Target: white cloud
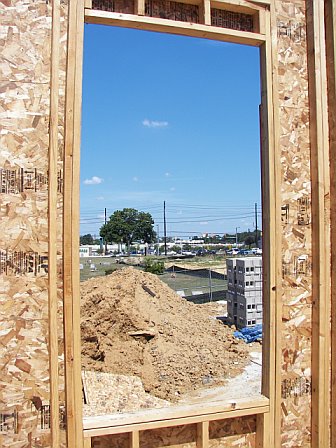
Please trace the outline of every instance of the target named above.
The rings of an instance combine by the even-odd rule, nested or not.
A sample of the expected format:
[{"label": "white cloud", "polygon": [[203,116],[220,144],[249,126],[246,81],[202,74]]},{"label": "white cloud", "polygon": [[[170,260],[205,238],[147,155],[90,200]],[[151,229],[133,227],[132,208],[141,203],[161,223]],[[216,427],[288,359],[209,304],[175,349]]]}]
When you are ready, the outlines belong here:
[{"label": "white cloud", "polygon": [[208,222],[206,221],[203,221],[198,223],[201,225],[208,225]]},{"label": "white cloud", "polygon": [[150,128],[163,128],[168,126],[168,122],[166,121],[159,121],[144,119],[142,122],[143,126]]},{"label": "white cloud", "polygon": [[94,176],[90,179],[85,179],[83,183],[87,185],[94,185],[101,184],[103,181],[103,179],[97,176]]},{"label": "white cloud", "polygon": [[138,182],[139,178],[136,176],[134,176],[133,179],[134,182]]},{"label": "white cloud", "polygon": [[103,201],[105,198],[102,196],[98,196],[96,199],[100,201]]},{"label": "white cloud", "polygon": [[165,175],[166,177],[170,177],[172,175],[168,172],[166,172]]},{"label": "white cloud", "polygon": [[170,190],[171,192],[172,190],[172,192],[176,190],[175,187],[171,187]]}]

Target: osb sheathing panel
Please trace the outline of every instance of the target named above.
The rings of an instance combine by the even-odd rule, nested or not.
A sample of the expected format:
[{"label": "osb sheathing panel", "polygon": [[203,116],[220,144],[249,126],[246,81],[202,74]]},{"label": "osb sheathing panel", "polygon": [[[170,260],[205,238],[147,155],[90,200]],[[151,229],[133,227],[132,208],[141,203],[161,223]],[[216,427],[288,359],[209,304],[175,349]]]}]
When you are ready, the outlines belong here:
[{"label": "osb sheathing panel", "polygon": [[93,438],[91,444],[92,444],[92,448],[129,448],[130,446],[130,437],[128,433],[123,433],[125,434],[119,434],[111,436],[104,436]]},{"label": "osb sheathing panel", "polygon": [[[1,121],[0,142],[0,230],[1,234],[0,251],[0,401],[0,413],[6,422],[0,435],[0,445],[5,447],[52,446],[48,419],[50,394],[48,338],[49,329],[48,298],[48,183],[49,129],[52,4],[43,0],[27,1],[5,0],[0,3],[1,18],[0,29],[0,117]],[[60,312],[59,323],[59,359],[62,363],[63,350],[62,343],[62,316]],[[63,72],[60,76],[60,92],[64,94],[65,67],[64,46],[62,56],[64,60]],[[61,120],[59,133],[60,161],[63,153],[62,146],[63,124]],[[64,104],[58,115],[63,120]],[[59,396],[64,402],[64,391]],[[42,413],[46,418],[41,424]],[[60,238],[62,232],[59,226]]]},{"label": "osb sheathing panel", "polygon": [[[38,405],[35,396],[48,403],[49,397],[48,348],[48,298],[47,293],[48,281],[45,256],[48,250],[47,192],[45,180],[48,168],[48,146],[51,14],[52,3],[44,0],[2,0],[0,33],[1,55],[0,117],[2,125],[0,162],[1,176],[0,204],[1,256],[2,273],[0,283],[0,358],[1,368],[0,393],[0,411],[10,415],[7,435],[0,435],[3,446],[44,446],[50,446],[49,430],[41,432]],[[310,446],[311,428],[311,235],[311,214],[309,126],[305,1],[276,1],[280,142],[282,172],[281,189],[283,234],[282,247],[283,276],[282,373],[282,443],[284,447]],[[211,423],[210,446],[254,446],[254,423],[246,426],[240,419],[227,420],[216,434]],[[61,15],[59,134],[58,170],[61,184],[63,148],[66,32],[66,2],[62,2]],[[62,309],[62,188],[58,192],[58,236],[59,350],[60,371],[63,375]],[[178,428],[143,433],[141,441],[147,447],[165,437],[166,446],[174,446]],[[128,446],[128,434],[94,439],[94,446],[100,446],[106,439],[110,446]],[[195,436],[192,426],[180,432],[184,437]],[[194,440],[183,440],[179,446],[193,446]],[[63,391],[60,395],[60,405],[65,400]],[[61,390],[65,386],[61,378]]]},{"label": "osb sheathing panel", "polygon": [[282,302],[283,306],[282,323],[282,367],[281,389],[282,397],[282,447],[309,447],[311,439],[311,342],[312,318],[311,211],[309,117],[307,57],[305,1],[276,1],[278,57],[278,92],[280,131],[282,223],[283,227],[282,250],[283,291]]},{"label": "osb sheathing panel", "polygon": [[233,447],[238,448],[255,448],[256,416],[249,416],[247,417],[243,417],[210,422],[209,427],[209,448],[229,448]]},{"label": "osb sheathing panel", "polygon": [[151,430],[145,431],[140,433],[140,444],[141,448],[158,448],[164,446],[168,446],[171,448],[196,448],[196,425],[182,425],[174,427]]}]

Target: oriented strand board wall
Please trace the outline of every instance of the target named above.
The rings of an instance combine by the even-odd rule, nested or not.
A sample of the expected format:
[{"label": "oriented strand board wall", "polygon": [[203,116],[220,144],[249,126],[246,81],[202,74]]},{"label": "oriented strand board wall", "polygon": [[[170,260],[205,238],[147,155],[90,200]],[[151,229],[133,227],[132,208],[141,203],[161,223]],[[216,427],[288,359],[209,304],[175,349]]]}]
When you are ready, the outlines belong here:
[{"label": "oriented strand board wall", "polygon": [[45,429],[41,428],[41,413],[48,410],[42,405],[49,405],[49,382],[48,325],[48,146],[51,28],[51,8],[42,0],[33,2],[13,1],[0,2],[1,12],[1,119],[2,126],[1,135],[0,167],[1,173],[0,213],[1,252],[0,359],[1,382],[0,387],[0,412],[8,423],[5,428],[8,435],[1,434],[3,446],[25,446],[30,440],[31,446],[50,446],[50,432],[48,423]]},{"label": "oriented strand board wall", "polygon": [[[63,296],[62,273],[62,236],[64,121],[65,67],[67,36],[67,1],[61,1],[60,33],[56,73],[59,84],[56,109],[58,131],[56,157],[57,193],[56,197],[57,213],[55,242],[49,240],[48,212],[50,88],[51,62],[52,13],[55,2],[43,0],[0,0],[1,80],[0,97],[1,105],[0,114],[2,127],[0,135],[0,229],[1,233],[0,252],[0,412],[2,420],[1,446],[20,446],[51,447],[51,435],[48,418],[48,407],[50,399],[49,345],[49,327],[50,321],[48,297],[49,270],[48,255],[56,248],[58,283],[53,285],[58,295],[57,337],[58,355],[56,362],[59,373],[59,391],[56,401],[61,410],[60,423],[61,428],[65,401],[64,382],[62,304]],[[282,241],[282,319],[281,344],[282,446],[287,447],[311,447],[312,424],[311,420],[312,316],[312,273],[311,184],[306,17],[306,1],[275,0],[274,30],[277,42],[278,112],[280,131],[281,196],[283,236]],[[255,419],[250,417],[210,424],[210,447],[253,447],[255,443]],[[186,427],[143,432],[141,439],[142,446],[178,446],[188,448],[194,446],[195,427]],[[126,435],[94,439],[94,446],[121,446],[129,442]],[[57,446],[64,446],[65,431],[61,430],[61,441]]]},{"label": "oriented strand board wall", "polygon": [[308,83],[306,19],[306,2],[298,0],[294,1],[276,1],[278,56],[278,88],[281,164],[281,194],[282,216],[282,274],[283,278],[282,313],[282,363],[281,385],[282,407],[282,443],[284,447],[310,446],[311,434],[311,347],[312,325],[312,263],[311,240],[311,191]]},{"label": "oriented strand board wall", "polygon": [[[43,0],[2,0],[0,4],[1,21],[0,28],[1,87],[0,94],[1,107],[0,162],[0,230],[1,234],[0,251],[0,409],[1,419],[0,446],[52,446],[50,426],[50,378],[49,359],[50,351],[49,328],[50,321],[48,296],[49,266],[48,186],[50,177],[49,166],[49,142],[52,18],[53,3]],[[62,165],[63,153],[66,32],[67,24],[66,18],[67,6],[62,4],[61,19],[62,24],[60,54],[62,69],[58,80],[61,99],[55,123],[59,117],[58,148],[57,184],[58,210],[58,266],[62,264]],[[61,268],[59,268],[58,310],[56,344],[59,348],[55,363],[60,373],[53,377],[59,381],[59,392],[54,401],[60,405],[60,428],[64,427],[64,384],[62,294]],[[61,430],[59,446],[64,446],[65,431]]]},{"label": "oriented strand board wall", "polygon": [[255,416],[249,416],[249,417],[221,420],[223,421],[216,421],[210,422],[209,429],[209,448],[227,448],[231,447],[244,448],[254,448],[256,445],[255,435],[256,429],[256,420]]}]

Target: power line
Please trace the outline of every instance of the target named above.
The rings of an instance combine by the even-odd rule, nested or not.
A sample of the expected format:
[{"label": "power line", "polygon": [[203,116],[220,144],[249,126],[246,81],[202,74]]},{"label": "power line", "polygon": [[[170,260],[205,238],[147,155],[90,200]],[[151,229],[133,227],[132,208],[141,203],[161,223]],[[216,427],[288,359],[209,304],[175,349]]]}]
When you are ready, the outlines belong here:
[{"label": "power line", "polygon": [[[179,203],[172,203],[166,204],[167,209],[178,208],[188,208],[210,210],[238,209],[242,210],[246,209],[251,210],[254,204],[255,203],[242,203],[240,204],[235,201],[234,203],[227,203],[220,205],[217,204],[212,206],[208,204],[201,204]],[[152,209],[160,210],[162,209],[162,205],[158,203],[159,204],[142,204],[135,206],[139,209],[154,210]],[[82,211],[88,214],[97,213],[101,212],[101,208],[85,208],[84,210],[82,206]],[[261,210],[261,205],[257,207]],[[119,208],[114,206],[113,208]]]}]

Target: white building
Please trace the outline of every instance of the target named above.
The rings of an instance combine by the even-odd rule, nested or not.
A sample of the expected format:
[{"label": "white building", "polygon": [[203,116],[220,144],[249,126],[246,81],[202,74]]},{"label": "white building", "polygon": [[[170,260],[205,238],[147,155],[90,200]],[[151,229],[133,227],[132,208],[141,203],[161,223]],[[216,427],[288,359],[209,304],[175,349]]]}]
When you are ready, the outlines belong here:
[{"label": "white building", "polygon": [[227,259],[227,273],[228,285],[227,300],[228,316],[230,320],[235,324],[237,328],[241,328],[262,323],[262,257],[255,257],[233,258]]},{"label": "white building", "polygon": [[79,254],[80,258],[85,257],[91,257],[92,255],[92,246],[80,246],[79,249]]}]

